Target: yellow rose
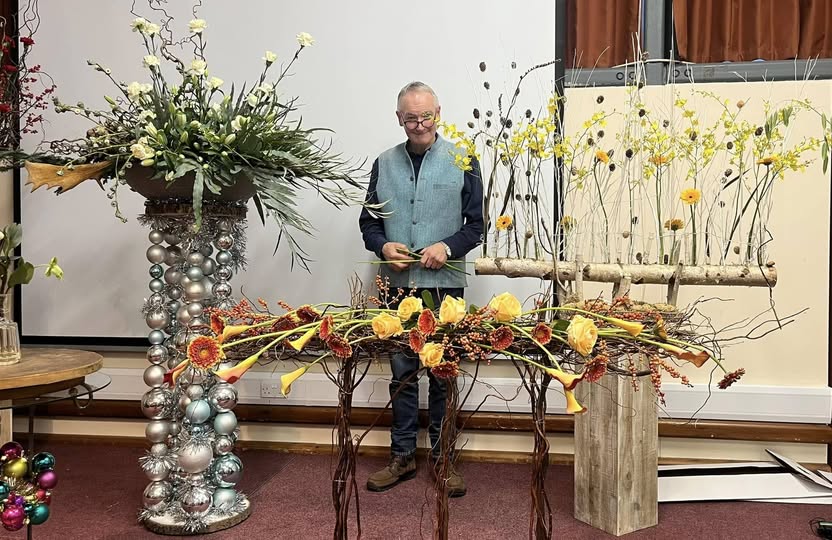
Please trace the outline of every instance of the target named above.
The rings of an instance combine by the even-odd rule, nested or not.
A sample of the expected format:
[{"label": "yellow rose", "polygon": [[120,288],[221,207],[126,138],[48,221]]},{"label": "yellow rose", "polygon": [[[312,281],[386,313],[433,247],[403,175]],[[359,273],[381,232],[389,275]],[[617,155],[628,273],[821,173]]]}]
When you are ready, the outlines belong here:
[{"label": "yellow rose", "polygon": [[403,331],[400,319],[391,315],[388,313],[381,313],[372,319],[372,328],[377,337],[382,339],[386,339],[392,336],[400,335]]},{"label": "yellow rose", "polygon": [[406,321],[410,319],[414,313],[422,312],[422,300],[415,297],[406,297],[398,306],[397,314],[401,321]]},{"label": "yellow rose", "polygon": [[589,356],[594,347],[598,336],[598,330],[593,320],[576,314],[571,320],[567,330],[567,336],[569,345],[577,352],[583,356]]},{"label": "yellow rose", "polygon": [[421,362],[425,367],[432,368],[437,366],[442,362],[444,350],[443,346],[437,343],[430,342],[425,344],[420,351],[419,355]]},{"label": "yellow rose", "polygon": [[505,292],[495,297],[489,302],[489,306],[495,313],[495,320],[502,322],[508,322],[520,316],[522,312],[521,304],[512,294]]},{"label": "yellow rose", "polygon": [[449,295],[445,297],[440,307],[439,314],[439,319],[441,324],[450,324],[457,323],[463,319],[466,314],[466,305],[464,299],[460,298],[455,298]]}]

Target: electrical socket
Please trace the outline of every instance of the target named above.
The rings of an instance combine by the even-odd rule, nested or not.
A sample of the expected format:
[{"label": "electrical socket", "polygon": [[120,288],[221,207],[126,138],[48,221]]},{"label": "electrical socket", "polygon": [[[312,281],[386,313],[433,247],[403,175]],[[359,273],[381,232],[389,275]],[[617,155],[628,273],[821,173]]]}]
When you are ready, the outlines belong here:
[{"label": "electrical socket", "polygon": [[281,399],[285,398],[281,392],[281,384],[279,380],[261,380],[260,398],[277,398]]}]

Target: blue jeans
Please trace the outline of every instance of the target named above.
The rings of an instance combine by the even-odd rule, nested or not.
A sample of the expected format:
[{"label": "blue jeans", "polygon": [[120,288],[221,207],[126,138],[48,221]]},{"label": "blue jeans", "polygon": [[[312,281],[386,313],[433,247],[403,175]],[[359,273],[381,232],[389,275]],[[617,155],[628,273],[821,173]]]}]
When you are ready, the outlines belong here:
[{"label": "blue jeans", "polygon": [[[407,456],[415,454],[419,423],[419,391],[418,378],[414,375],[421,367],[419,357],[411,351],[394,353],[390,359],[392,373],[392,377],[389,389],[392,400],[393,419],[391,429],[391,453],[395,456]],[[428,371],[429,381],[429,435],[433,456],[438,456],[440,450],[439,441],[442,423],[445,413],[445,404],[447,391],[445,383]],[[462,298],[464,292],[463,288],[445,288],[441,289],[429,289],[437,307],[446,295]],[[416,296],[421,297],[423,289],[417,289]]]}]

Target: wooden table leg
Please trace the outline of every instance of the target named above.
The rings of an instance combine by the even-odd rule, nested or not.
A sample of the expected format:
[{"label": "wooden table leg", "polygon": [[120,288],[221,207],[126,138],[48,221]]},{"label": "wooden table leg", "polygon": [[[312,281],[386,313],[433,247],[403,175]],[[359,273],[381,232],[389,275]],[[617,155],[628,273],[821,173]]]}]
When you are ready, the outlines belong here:
[{"label": "wooden table leg", "polygon": [[0,445],[12,440],[12,412],[11,408],[1,408],[4,407],[10,407],[11,403],[7,401],[0,401]]}]

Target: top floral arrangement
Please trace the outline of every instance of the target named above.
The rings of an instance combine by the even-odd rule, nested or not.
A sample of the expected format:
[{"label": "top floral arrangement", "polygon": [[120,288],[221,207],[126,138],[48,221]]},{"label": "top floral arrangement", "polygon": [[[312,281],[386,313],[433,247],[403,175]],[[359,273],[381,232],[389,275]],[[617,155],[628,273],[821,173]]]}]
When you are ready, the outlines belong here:
[{"label": "top floral arrangement", "polygon": [[[280,229],[280,236],[289,242],[293,259],[305,266],[307,261],[291,230],[311,233],[311,223],[295,208],[294,197],[299,188],[311,188],[336,207],[363,202],[362,184],[353,179],[361,164],[350,164],[314,138],[318,129],[303,129],[299,120],[292,119],[296,98],[284,99],[276,89],[302,51],[315,43],[308,33],[297,34],[298,48],[290,61],[272,77],[277,55],[267,50],[263,56],[263,69],[254,85],[230,86],[211,72],[205,56],[207,21],[195,18],[188,23],[189,36],[174,43],[169,18],[160,25],[137,17],[130,26],[142,39],[147,53],[142,60],[150,81],[121,82],[112,76],[111,69],[91,60],[88,64],[111,80],[120,94],[115,97],[105,96],[109,110],[94,110],[81,103],[72,106],[55,100],[57,111],[78,114],[94,124],[81,139],[51,142],[47,151],[29,156],[27,166],[34,189],[44,184],[64,192],[86,179],[115,178],[108,195],[120,219],[116,191],[125,183],[149,198],[179,198],[192,200],[196,228],[201,227],[203,199],[244,200],[252,196],[262,219],[271,214]],[[182,61],[172,49],[189,44],[193,46],[193,56]],[[179,76],[177,82],[168,81],[166,64],[171,65]]]},{"label": "top floral arrangement", "polygon": [[[688,85],[663,90],[635,83],[623,90],[570,89],[564,98],[555,94],[544,95],[539,105],[521,85],[531,73],[552,63],[535,66],[521,75],[513,92],[487,98],[488,105],[475,108],[467,131],[445,123],[444,134],[458,145],[461,153],[457,160],[461,167],[469,166],[467,156],[477,156],[482,162],[489,240],[483,244],[483,256],[545,260],[558,250],[569,260],[631,264],[766,265],[765,246],[771,240],[767,225],[777,180],[803,171],[820,156],[826,171],[832,139],[832,120],[807,99],[731,99]],[[794,128],[803,115],[817,115],[821,129]],[[482,85],[490,93],[491,84],[487,78]]]}]

